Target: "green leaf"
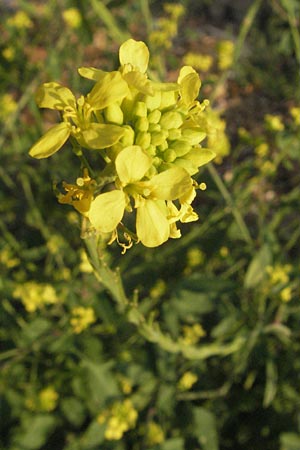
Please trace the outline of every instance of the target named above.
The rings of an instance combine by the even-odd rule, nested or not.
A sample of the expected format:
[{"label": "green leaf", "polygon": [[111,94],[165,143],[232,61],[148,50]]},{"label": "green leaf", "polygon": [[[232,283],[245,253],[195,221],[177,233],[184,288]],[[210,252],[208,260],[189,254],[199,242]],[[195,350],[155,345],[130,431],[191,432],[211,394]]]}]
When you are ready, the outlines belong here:
[{"label": "green leaf", "polygon": [[252,288],[258,285],[263,279],[265,275],[266,267],[271,264],[272,258],[271,249],[270,251],[269,245],[265,244],[261,248],[256,254],[253,258],[248,267],[246,274],[245,273],[244,286],[246,288]]},{"label": "green leaf", "polygon": [[300,448],[300,434],[292,433],[293,432],[288,432],[286,433],[282,433],[280,436],[280,450],[299,450]]},{"label": "green leaf", "polygon": [[20,447],[21,448],[27,450],[33,450],[42,448],[50,434],[53,432],[56,422],[54,416],[46,414],[42,415],[32,416],[26,420],[26,424],[23,424],[24,428],[26,428],[24,432],[18,436],[16,440]]},{"label": "green leaf", "polygon": [[82,424],[85,419],[85,410],[83,405],[82,402],[77,399],[73,397],[68,397],[70,398],[65,398],[61,400],[60,405],[62,411],[67,420],[74,426],[78,426],[82,425]]},{"label": "green leaf", "polygon": [[200,407],[196,407],[193,411],[194,421],[194,428],[193,433],[195,437],[197,437],[198,441],[201,445],[201,449],[206,450],[217,450],[219,449],[217,428],[216,424],[216,420],[215,416],[211,412],[204,408]]},{"label": "green leaf", "polygon": [[119,389],[114,377],[110,370],[112,363],[108,362],[104,364],[95,363],[87,359],[84,359],[81,364],[84,370],[86,378],[87,385],[90,395],[90,400],[89,404],[92,408],[97,410],[105,404],[105,402],[108,398],[118,396],[120,393]]},{"label": "green leaf", "polygon": [[184,440],[181,438],[172,438],[174,439],[169,439],[164,442],[158,447],[159,449],[160,450],[184,450]]},{"label": "green leaf", "polygon": [[263,404],[265,406],[263,407],[267,407],[271,404],[275,397],[277,392],[278,378],[278,373],[277,368],[273,360],[272,359],[268,359],[266,363],[266,381]]},{"label": "green leaf", "polygon": [[35,342],[52,328],[52,326],[51,322],[43,318],[36,318],[31,322],[27,323],[24,327],[22,331],[23,331],[21,335],[21,345],[29,345]]},{"label": "green leaf", "polygon": [[96,446],[97,446],[103,443],[104,439],[104,435],[106,426],[107,425],[103,424],[100,425],[97,421],[93,421],[88,427],[81,439],[81,447],[79,447],[83,450],[94,450]]}]

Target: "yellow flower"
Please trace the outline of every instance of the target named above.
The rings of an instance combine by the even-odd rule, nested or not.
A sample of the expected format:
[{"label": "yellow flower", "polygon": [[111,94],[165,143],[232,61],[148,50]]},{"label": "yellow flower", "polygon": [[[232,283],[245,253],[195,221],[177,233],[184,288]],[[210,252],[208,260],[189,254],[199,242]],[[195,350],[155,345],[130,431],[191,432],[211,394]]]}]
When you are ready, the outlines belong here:
[{"label": "yellow flower", "polygon": [[283,302],[289,302],[291,300],[292,296],[292,291],[291,287],[286,287],[280,291],[280,297]]},{"label": "yellow flower", "polygon": [[67,194],[58,194],[58,199],[59,203],[66,204],[70,204],[78,211],[83,215],[87,215],[88,211],[89,211],[94,192],[96,185],[95,180],[90,178],[87,170],[85,170],[84,175],[76,180],[76,185],[70,184],[64,182],[63,187],[66,193]]},{"label": "yellow flower", "polygon": [[13,293],[14,298],[20,298],[25,308],[28,312],[35,312],[36,310],[41,308],[45,305],[54,304],[59,301],[55,290],[51,285],[47,284],[32,282],[27,282],[16,288]]},{"label": "yellow flower", "polygon": [[269,147],[268,143],[264,142],[255,147],[255,152],[258,156],[263,158],[263,157],[267,156],[267,155],[269,151]]},{"label": "yellow flower", "polygon": [[219,42],[218,47],[218,66],[221,71],[226,70],[232,66],[234,58],[234,44],[232,41],[228,40],[224,40]]},{"label": "yellow flower", "polygon": [[191,389],[192,386],[197,382],[198,378],[198,376],[194,373],[190,371],[186,371],[188,372],[185,372],[178,382],[178,387],[181,391],[185,391]]},{"label": "yellow flower", "polygon": [[86,329],[93,323],[96,321],[96,317],[93,308],[89,307],[84,307],[80,306],[72,309],[72,316],[70,320],[70,323],[72,327],[75,334],[79,334]]},{"label": "yellow flower", "polygon": [[26,12],[22,11],[17,11],[14,16],[7,19],[7,25],[14,27],[21,30],[22,29],[26,29],[30,28],[34,25],[33,24]]},{"label": "yellow flower", "polygon": [[65,22],[69,27],[75,29],[80,27],[82,22],[82,18],[80,12],[77,8],[68,8],[62,12],[62,15]]},{"label": "yellow flower", "polygon": [[71,135],[77,140],[79,144],[90,149],[103,149],[109,147],[118,142],[124,133],[121,127],[115,125],[99,123],[94,120],[93,113],[104,108],[125,97],[128,91],[128,87],[118,72],[111,73],[106,73],[103,77],[94,87],[86,98],[82,96],[76,101],[75,97],[69,89],[55,82],[46,83],[39,88],[36,95],[36,99],[40,108],[47,108],[61,111],[63,118],[62,123],[55,125],[46,132],[30,150],[29,154],[33,157],[38,158],[45,158],[54,154],[63,146]]},{"label": "yellow flower", "polygon": [[197,343],[200,339],[206,335],[206,333],[201,324],[195,324],[191,326],[184,325],[182,331],[183,329],[183,337],[181,338],[182,342],[186,345],[193,345]]},{"label": "yellow flower", "polygon": [[48,412],[52,411],[56,408],[58,399],[59,398],[58,394],[53,387],[50,386],[40,391],[39,396],[39,402],[41,410],[44,411]]},{"label": "yellow flower", "polygon": [[290,109],[290,113],[294,120],[295,125],[300,125],[300,107],[291,107]]},{"label": "yellow flower", "polygon": [[[96,152],[101,160],[101,171],[91,179],[86,171],[82,178],[78,178],[75,184],[63,183],[65,193],[57,195],[59,202],[70,204],[89,220],[93,229],[98,233],[111,234],[110,243],[115,239],[126,249],[135,241],[141,241],[146,247],[156,247],[171,238],[181,237],[176,222],[187,223],[198,218],[191,205],[196,195],[195,189],[205,189],[205,183],[198,185],[191,177],[198,172],[199,168],[213,159],[215,155],[212,149],[200,147],[209,132],[206,108],[208,100],[201,103],[197,100],[201,83],[199,76],[191,66],[181,67],[176,83],[161,83],[152,81],[148,78],[149,50],[144,42],[129,39],[121,45],[119,52],[120,66],[118,71],[106,72],[90,67],[79,68],[80,75],[94,81],[95,85],[87,95],[76,100],[71,91],[57,83],[47,83],[40,87],[36,95],[38,106],[57,110],[61,113],[62,122],[51,128],[30,150],[31,157],[44,158],[56,153],[70,137],[78,156],[83,155],[80,146]],[[135,230],[127,229],[127,218],[132,212],[135,216]],[[128,245],[119,241],[120,229]]]},{"label": "yellow flower", "polygon": [[2,54],[3,56],[6,60],[11,62],[12,61],[16,58],[15,57],[16,52],[14,47],[10,46],[8,47],[7,47],[2,50]]},{"label": "yellow flower", "polygon": [[11,94],[7,93],[0,96],[0,120],[6,120],[8,115],[9,115],[15,112],[18,106],[16,102]]},{"label": "yellow flower", "polygon": [[163,430],[159,424],[153,421],[150,421],[147,425],[146,439],[148,447],[152,447],[165,441],[165,435]]},{"label": "yellow flower", "polygon": [[105,439],[110,440],[120,440],[123,436],[124,433],[130,429],[135,427],[136,422],[138,415],[130,399],[127,399],[122,402],[117,402],[112,405],[109,409],[100,414],[97,419],[100,424],[106,423]]},{"label": "yellow flower", "polygon": [[281,116],[277,115],[266,114],[264,117],[265,122],[268,128],[272,131],[280,131],[284,130],[284,124],[283,124]]},{"label": "yellow flower", "polygon": [[184,56],[183,61],[183,63],[187,65],[193,66],[196,69],[200,71],[205,72],[209,71],[212,66],[213,62],[213,58],[209,55],[202,54],[198,53],[189,52]]},{"label": "yellow flower", "polygon": [[290,264],[280,265],[282,264],[277,264],[274,266],[267,266],[266,271],[269,276],[270,282],[272,285],[281,284],[286,284],[289,280],[289,273],[291,272],[292,268]]}]

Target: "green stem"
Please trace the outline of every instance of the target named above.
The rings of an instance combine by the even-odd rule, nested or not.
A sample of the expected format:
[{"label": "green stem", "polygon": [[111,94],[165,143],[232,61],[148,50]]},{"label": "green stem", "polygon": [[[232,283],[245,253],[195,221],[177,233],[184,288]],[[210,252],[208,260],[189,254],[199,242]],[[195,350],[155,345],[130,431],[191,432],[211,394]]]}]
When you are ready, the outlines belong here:
[{"label": "green stem", "polygon": [[127,32],[122,32],[119,27],[113,15],[103,2],[99,0],[91,0],[90,4],[94,12],[106,26],[110,35],[115,42],[122,43],[130,37]]},{"label": "green stem", "polygon": [[283,5],[287,12],[287,17],[291,31],[292,36],[294,43],[295,51],[297,62],[299,66],[299,77],[300,75],[300,38],[299,25],[297,25],[297,20],[292,2],[285,0],[281,0]]},{"label": "green stem", "polygon": [[227,204],[231,211],[245,241],[253,247],[253,241],[247,226],[239,210],[234,203],[234,201],[231,195],[227,189],[223,181],[215,168],[212,164],[208,164],[207,167],[210,174]]},{"label": "green stem", "polygon": [[245,40],[248,34],[256,16],[260,7],[262,3],[262,0],[255,0],[251,5],[248,10],[243,20],[238,37],[235,48],[234,57],[234,64],[236,64],[241,54],[242,49],[244,45]]}]

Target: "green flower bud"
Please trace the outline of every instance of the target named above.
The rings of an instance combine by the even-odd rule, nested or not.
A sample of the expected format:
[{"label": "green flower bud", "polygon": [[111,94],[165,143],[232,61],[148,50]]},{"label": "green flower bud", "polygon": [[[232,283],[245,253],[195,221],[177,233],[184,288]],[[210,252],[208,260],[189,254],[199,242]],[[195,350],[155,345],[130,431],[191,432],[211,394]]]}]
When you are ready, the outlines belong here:
[{"label": "green flower bud", "polygon": [[168,133],[166,131],[162,130],[159,132],[155,132],[151,134],[151,144],[157,146],[158,146],[164,143],[167,137],[168,137]]},{"label": "green flower bud", "polygon": [[151,134],[144,132],[138,132],[136,135],[135,141],[135,145],[138,145],[144,149],[146,149],[150,146],[151,140]]},{"label": "green flower bud", "polygon": [[168,149],[169,146],[167,141],[164,141],[162,144],[157,147],[157,148],[160,152],[164,152],[167,148]]},{"label": "green flower bud", "polygon": [[175,111],[170,111],[163,114],[160,121],[160,125],[165,129],[174,129],[178,128],[182,125],[183,121],[181,114]]},{"label": "green flower bud", "polygon": [[151,144],[147,149],[147,153],[151,156],[155,156],[156,154],[156,148],[155,146]]},{"label": "green flower bud", "polygon": [[142,117],[138,118],[135,124],[135,128],[136,130],[141,132],[145,132],[147,131],[149,127],[149,123],[147,118],[145,117]]},{"label": "green flower bud", "polygon": [[158,124],[154,123],[149,123],[149,132],[157,132],[161,131],[161,125],[157,123]]},{"label": "green flower bud", "polygon": [[191,149],[192,148],[190,144],[187,142],[183,140],[179,140],[171,143],[170,148],[176,152],[177,156],[182,156],[188,153]]},{"label": "green flower bud", "polygon": [[171,140],[171,141],[180,139],[182,132],[182,130],[180,129],[169,129],[168,132],[169,134],[168,139]]},{"label": "green flower bud", "polygon": [[133,109],[133,115],[137,117],[146,117],[147,115],[147,107],[145,103],[143,102],[136,102],[136,103]]},{"label": "green flower bud", "polygon": [[192,146],[198,144],[205,139],[206,135],[206,133],[200,129],[196,127],[195,128],[191,128],[183,129],[182,131],[182,135]]},{"label": "green flower bud", "polygon": [[124,148],[126,147],[134,144],[135,135],[134,130],[128,125],[126,125],[122,127],[124,131],[124,134],[121,140],[122,143]]},{"label": "green flower bud", "polygon": [[176,152],[172,149],[169,149],[165,151],[163,155],[163,159],[167,162],[173,162],[177,157],[177,156]]},{"label": "green flower bud", "polygon": [[108,105],[105,109],[104,112],[104,116],[107,122],[114,123],[112,124],[122,125],[124,117],[123,118],[123,113],[120,107],[117,103],[113,103],[115,104]]},{"label": "green flower bud", "polygon": [[161,112],[157,109],[149,113],[147,118],[148,118],[149,123],[154,124],[155,124],[159,123],[161,116]]}]

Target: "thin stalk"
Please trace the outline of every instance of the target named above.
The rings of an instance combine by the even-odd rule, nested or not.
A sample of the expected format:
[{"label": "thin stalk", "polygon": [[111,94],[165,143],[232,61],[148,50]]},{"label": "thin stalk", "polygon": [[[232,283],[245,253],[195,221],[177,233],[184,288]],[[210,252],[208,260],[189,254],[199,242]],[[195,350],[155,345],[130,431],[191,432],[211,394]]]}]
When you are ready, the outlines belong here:
[{"label": "thin stalk", "polygon": [[147,34],[148,36],[152,29],[152,16],[149,5],[149,1],[147,0],[140,0],[140,5],[141,11],[145,20],[147,30]]},{"label": "thin stalk", "polygon": [[105,24],[107,28],[109,33],[115,42],[122,43],[130,37],[127,32],[121,31],[113,15],[108,8],[102,1],[98,0],[91,0],[90,4],[94,11],[101,21]]},{"label": "thin stalk", "polygon": [[239,210],[234,203],[234,201],[231,195],[227,189],[223,181],[215,168],[212,164],[208,164],[207,167],[210,174],[227,204],[231,211],[245,241],[253,247],[253,241],[247,226]]},{"label": "thin stalk", "polygon": [[245,42],[245,40],[253,24],[255,18],[262,3],[262,0],[255,0],[251,5],[248,10],[243,20],[237,40],[234,53],[234,63],[235,65],[240,57],[241,53],[241,52]]},{"label": "thin stalk", "polygon": [[284,0],[281,0],[283,5],[287,12],[287,17],[291,31],[292,36],[294,43],[295,51],[297,62],[299,66],[298,71],[299,69],[299,77],[300,75],[300,38],[299,25],[297,25],[297,19],[295,15],[295,13],[292,2]]}]

